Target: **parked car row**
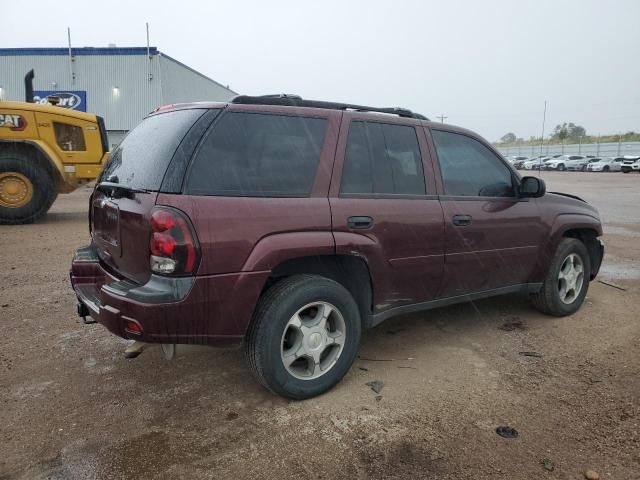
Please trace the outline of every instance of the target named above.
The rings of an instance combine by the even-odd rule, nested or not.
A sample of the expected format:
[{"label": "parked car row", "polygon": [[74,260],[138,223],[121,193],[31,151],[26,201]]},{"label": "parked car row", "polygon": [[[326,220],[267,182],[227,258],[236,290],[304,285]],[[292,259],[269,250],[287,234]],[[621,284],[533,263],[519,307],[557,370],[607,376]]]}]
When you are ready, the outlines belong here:
[{"label": "parked car row", "polygon": [[530,157],[522,156],[511,156],[506,159],[516,168],[520,170],[536,170],[577,171],[604,172],[621,172],[628,173],[632,171],[640,172],[640,156],[608,157],[598,157],[590,155],[559,155]]}]

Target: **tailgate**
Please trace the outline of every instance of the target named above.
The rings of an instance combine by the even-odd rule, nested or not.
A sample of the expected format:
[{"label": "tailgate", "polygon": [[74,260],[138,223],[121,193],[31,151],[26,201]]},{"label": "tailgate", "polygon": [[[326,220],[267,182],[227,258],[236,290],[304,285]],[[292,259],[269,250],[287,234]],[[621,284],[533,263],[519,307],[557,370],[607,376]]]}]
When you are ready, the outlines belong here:
[{"label": "tailgate", "polygon": [[128,192],[119,198],[115,198],[97,188],[93,195],[91,205],[92,235],[100,259],[119,274],[138,283],[146,283],[150,277],[151,273],[149,260],[150,216],[157,196],[157,192]]}]

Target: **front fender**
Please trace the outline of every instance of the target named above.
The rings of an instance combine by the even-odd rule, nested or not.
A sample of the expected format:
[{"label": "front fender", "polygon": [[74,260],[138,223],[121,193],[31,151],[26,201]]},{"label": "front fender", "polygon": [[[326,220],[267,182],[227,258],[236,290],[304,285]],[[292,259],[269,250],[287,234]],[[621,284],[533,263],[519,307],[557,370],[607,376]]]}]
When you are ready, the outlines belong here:
[{"label": "front fender", "polygon": [[602,225],[599,219],[588,214],[572,213],[561,213],[556,216],[551,226],[549,236],[547,241],[541,248],[535,270],[531,277],[530,281],[534,283],[543,281],[548,271],[551,262],[558,246],[563,237],[571,230],[591,230],[595,232],[597,237],[601,236],[603,233]]},{"label": "front fender", "polygon": [[27,145],[36,149],[41,154],[43,158],[50,166],[57,180],[58,190],[59,193],[67,193],[74,190],[77,186],[74,178],[70,181],[67,174],[65,174],[64,167],[61,159],[53,149],[44,141],[37,139],[23,140],[25,139],[20,139],[16,140],[2,140],[2,143],[9,143]]},{"label": "front fender", "polygon": [[602,236],[603,232],[601,221],[597,218],[587,214],[568,213],[564,214],[560,214],[556,216],[552,225],[550,238],[552,242],[553,247],[557,246],[560,240],[568,230],[583,229],[593,230],[596,232],[596,236]]}]

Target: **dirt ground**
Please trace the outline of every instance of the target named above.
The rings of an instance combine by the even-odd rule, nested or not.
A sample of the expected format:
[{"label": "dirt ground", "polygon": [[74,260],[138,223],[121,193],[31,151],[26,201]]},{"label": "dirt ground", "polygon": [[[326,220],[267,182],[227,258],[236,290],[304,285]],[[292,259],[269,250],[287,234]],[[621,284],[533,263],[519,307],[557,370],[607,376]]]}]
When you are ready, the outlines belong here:
[{"label": "dirt ground", "polygon": [[[283,479],[295,478],[520,479],[582,479],[587,468],[598,472],[602,479],[640,479],[640,174],[545,173],[548,189],[579,194],[598,207],[605,222],[606,255],[600,278],[612,281],[625,291],[593,281],[584,307],[570,318],[549,318],[533,310],[525,295],[512,295],[401,317],[365,333],[359,359],[339,386],[321,397],[296,403],[271,395],[251,379],[240,350],[202,350],[166,362],[155,346],[133,361],[122,357],[126,342],[111,335],[101,325],[83,325],[75,313],[75,300],[67,276],[73,250],[88,242],[87,213],[88,188],[60,197],[45,220],[35,225],[0,227],[0,325],[4,333],[0,340],[0,479],[186,478]],[[500,438],[494,430],[503,424],[515,428],[520,435],[513,439]],[[385,382],[379,397],[364,383],[381,380]],[[541,356],[523,356],[518,352],[537,352]]]}]

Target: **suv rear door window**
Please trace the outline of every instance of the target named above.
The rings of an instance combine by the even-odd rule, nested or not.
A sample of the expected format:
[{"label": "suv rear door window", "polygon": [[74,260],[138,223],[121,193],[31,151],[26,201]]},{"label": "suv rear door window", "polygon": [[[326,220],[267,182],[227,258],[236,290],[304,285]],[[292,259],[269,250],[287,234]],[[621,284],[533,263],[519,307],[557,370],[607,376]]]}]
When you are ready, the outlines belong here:
[{"label": "suv rear door window", "polygon": [[350,124],[341,182],[341,194],[359,194],[424,195],[426,191],[421,155],[415,128],[411,126],[355,121]]},{"label": "suv rear door window", "polygon": [[144,120],[128,134],[113,152],[100,178],[100,182],[105,181],[115,182],[128,187],[147,190],[159,190],[163,178],[173,155],[188,130],[203,114],[205,110],[201,109],[185,109],[152,115]]},{"label": "suv rear door window", "polygon": [[187,177],[185,193],[196,195],[276,197],[300,197],[309,195],[314,182],[327,127],[327,119],[237,112],[226,112],[208,133],[197,150]]},{"label": "suv rear door window", "polygon": [[515,195],[511,171],[498,157],[480,142],[465,135],[445,131],[433,130],[432,135],[435,144],[446,195],[461,196],[508,197]]}]

